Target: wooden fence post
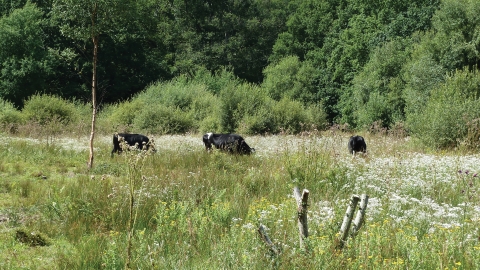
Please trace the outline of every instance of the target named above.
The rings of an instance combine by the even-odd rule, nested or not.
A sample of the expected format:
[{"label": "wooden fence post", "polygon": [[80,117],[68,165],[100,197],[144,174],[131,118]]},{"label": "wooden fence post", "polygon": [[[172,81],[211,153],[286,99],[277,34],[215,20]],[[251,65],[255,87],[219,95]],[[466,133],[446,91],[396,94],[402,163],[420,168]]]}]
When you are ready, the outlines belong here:
[{"label": "wooden fence post", "polygon": [[354,237],[358,234],[358,232],[363,224],[364,222],[364,217],[366,210],[368,202],[368,195],[364,194],[362,194],[361,197],[360,206],[354,221],[353,222],[353,226],[351,236]]},{"label": "wooden fence post", "polygon": [[300,248],[306,251],[307,249],[305,245],[304,241],[308,236],[307,212],[307,211],[309,191],[306,189],[304,189],[302,195],[299,190],[298,187],[294,187],[294,196],[296,200],[297,204],[297,217],[298,225],[300,236]]},{"label": "wooden fence post", "polygon": [[355,209],[360,199],[357,195],[353,195],[351,199],[345,215],[340,229],[338,241],[336,245],[338,249],[342,249],[345,243],[352,220]]},{"label": "wooden fence post", "polygon": [[265,229],[265,227],[262,223],[259,227],[258,232],[259,233],[261,238],[267,245],[274,254],[277,255],[281,252],[278,250],[270,239]]}]

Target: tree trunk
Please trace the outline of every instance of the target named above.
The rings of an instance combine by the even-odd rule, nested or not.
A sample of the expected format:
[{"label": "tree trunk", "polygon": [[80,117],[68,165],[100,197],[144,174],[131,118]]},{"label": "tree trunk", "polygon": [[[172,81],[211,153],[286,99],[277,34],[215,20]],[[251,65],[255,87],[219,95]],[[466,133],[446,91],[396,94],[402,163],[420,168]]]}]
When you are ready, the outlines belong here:
[{"label": "tree trunk", "polygon": [[[97,109],[96,94],[97,82],[96,73],[97,65],[98,47],[99,35],[95,34],[92,34],[92,39],[94,47],[93,50],[93,54],[92,89],[92,120],[91,125],[90,144],[89,146],[90,152],[88,164],[88,169],[91,169],[93,165],[94,155],[94,150],[93,146],[95,131],[96,115]],[[94,28],[96,19],[97,8],[96,3],[92,13],[92,28]]]}]

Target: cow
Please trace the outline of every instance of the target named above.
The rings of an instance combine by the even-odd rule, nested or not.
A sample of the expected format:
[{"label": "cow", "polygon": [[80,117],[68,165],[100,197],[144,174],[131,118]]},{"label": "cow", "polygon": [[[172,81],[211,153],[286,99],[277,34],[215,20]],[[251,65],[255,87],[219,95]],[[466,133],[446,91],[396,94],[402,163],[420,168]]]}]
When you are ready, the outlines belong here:
[{"label": "cow", "polygon": [[348,148],[349,152],[355,156],[356,153],[359,152],[366,153],[367,147],[364,139],[362,136],[354,135],[356,136],[351,136],[348,143]]},{"label": "cow", "polygon": [[203,141],[205,145],[207,151],[212,150],[212,144],[215,148],[234,154],[246,154],[248,155],[256,151],[254,148],[250,148],[243,138],[239,135],[235,134],[222,134],[206,133],[203,137]]},{"label": "cow", "polygon": [[150,141],[148,137],[140,134],[117,133],[116,132],[113,136],[113,149],[111,153],[112,158],[114,154],[117,151],[119,155],[122,151],[122,148],[120,144],[124,141],[128,146],[138,148],[136,149],[144,150],[148,150],[151,146],[153,150],[155,150],[152,144],[154,140]]}]

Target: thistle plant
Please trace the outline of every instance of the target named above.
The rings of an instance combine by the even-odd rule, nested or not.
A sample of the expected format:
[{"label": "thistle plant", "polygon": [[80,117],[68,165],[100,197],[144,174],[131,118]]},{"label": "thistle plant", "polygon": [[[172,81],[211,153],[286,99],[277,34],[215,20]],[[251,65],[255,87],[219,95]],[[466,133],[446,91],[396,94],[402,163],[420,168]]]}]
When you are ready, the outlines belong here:
[{"label": "thistle plant", "polygon": [[[127,230],[127,254],[125,266],[125,269],[131,269],[132,254],[132,250],[133,246],[132,241],[135,232],[134,228],[137,216],[138,211],[138,207],[140,203],[140,198],[142,193],[137,191],[142,189],[146,181],[146,177],[142,173],[145,163],[145,161],[149,154],[151,154],[151,151],[145,151],[124,151],[125,155],[125,159],[127,166],[127,175],[129,186],[128,185],[129,197],[129,216]],[[126,142],[122,142],[122,150],[127,150],[129,147]]]}]

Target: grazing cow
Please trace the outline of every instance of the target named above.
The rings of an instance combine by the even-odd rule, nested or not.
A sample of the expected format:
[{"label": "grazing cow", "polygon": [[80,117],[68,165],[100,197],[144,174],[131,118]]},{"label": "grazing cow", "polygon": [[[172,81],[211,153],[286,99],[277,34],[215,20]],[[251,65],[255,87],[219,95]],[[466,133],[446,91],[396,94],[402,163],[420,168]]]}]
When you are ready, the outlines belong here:
[{"label": "grazing cow", "polygon": [[359,152],[366,153],[367,147],[364,138],[360,136],[351,136],[349,140],[348,145],[349,152],[355,156],[356,153]]},{"label": "grazing cow", "polygon": [[230,153],[239,154],[245,154],[249,155],[256,150],[254,148],[250,148],[243,138],[239,135],[235,134],[220,134],[208,133],[203,136],[203,141],[205,145],[207,151],[211,150],[213,144],[216,148]]},{"label": "grazing cow", "polygon": [[139,134],[117,133],[113,135],[113,147],[114,147],[111,153],[111,157],[117,151],[119,155],[122,151],[122,148],[120,144],[124,140],[128,146],[134,147],[138,149],[144,150],[148,150],[151,146],[153,148],[152,142],[150,141],[148,137],[140,134]]}]

